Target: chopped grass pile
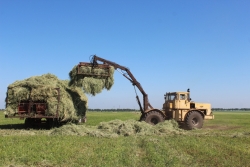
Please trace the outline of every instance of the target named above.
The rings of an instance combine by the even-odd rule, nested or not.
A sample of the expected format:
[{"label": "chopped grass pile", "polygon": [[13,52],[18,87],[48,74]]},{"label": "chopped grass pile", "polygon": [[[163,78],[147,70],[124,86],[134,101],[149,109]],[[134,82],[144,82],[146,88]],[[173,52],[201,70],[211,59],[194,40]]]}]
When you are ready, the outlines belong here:
[{"label": "chopped grass pile", "polygon": [[[73,67],[69,74],[70,78],[70,80],[69,85],[72,86],[81,87],[85,93],[86,93],[90,94],[94,96],[99,93],[101,93],[103,89],[105,89],[110,90],[113,84],[114,84],[114,80],[113,76],[114,72],[114,67],[110,66],[110,68],[106,69],[96,67],[92,68],[91,66],[79,66],[77,65]],[[78,71],[78,69],[80,74],[79,76]],[[105,76],[108,75],[110,76]]]},{"label": "chopped grass pile", "polygon": [[155,135],[176,134],[180,134],[184,133],[184,130],[178,128],[178,123],[174,120],[168,120],[153,126],[143,121],[143,122],[132,120],[123,121],[119,120],[115,120],[107,122],[102,122],[97,126],[88,127],[84,125],[77,125],[71,124],[65,125],[59,128],[56,128],[51,131],[50,135],[76,135],[85,136],[106,137],[113,137],[123,136],[144,135]]},{"label": "chopped grass pile", "polygon": [[13,115],[17,112],[17,108],[20,101],[25,101],[29,100],[38,101],[42,101],[47,102],[47,109],[45,115],[55,115],[57,110],[58,98],[58,91],[54,88],[59,88],[60,90],[59,112],[59,116],[62,121],[76,120],[80,117],[84,116],[86,112],[87,108],[87,98],[81,89],[77,87],[69,87],[68,85],[69,81],[65,80],[59,80],[55,75],[51,74],[46,74],[39,76],[34,76],[24,80],[14,82],[8,86],[7,95],[6,99],[8,103],[6,110],[6,115]]}]

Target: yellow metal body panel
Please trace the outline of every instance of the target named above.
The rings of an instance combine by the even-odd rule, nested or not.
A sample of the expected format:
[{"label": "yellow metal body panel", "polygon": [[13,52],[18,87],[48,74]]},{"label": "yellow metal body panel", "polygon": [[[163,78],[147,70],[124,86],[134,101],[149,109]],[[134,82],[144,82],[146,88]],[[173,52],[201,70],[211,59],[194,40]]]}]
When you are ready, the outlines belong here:
[{"label": "yellow metal body panel", "polygon": [[205,115],[205,118],[203,119],[210,120],[214,119],[214,115]]},{"label": "yellow metal body panel", "polygon": [[186,114],[189,110],[175,110],[174,113],[176,114],[174,114],[172,119],[175,119],[177,121],[184,121]]},{"label": "yellow metal body panel", "polygon": [[207,103],[195,103],[195,107],[198,109],[202,109],[200,110],[206,109],[206,115],[210,115],[212,111],[211,110],[211,104]]}]

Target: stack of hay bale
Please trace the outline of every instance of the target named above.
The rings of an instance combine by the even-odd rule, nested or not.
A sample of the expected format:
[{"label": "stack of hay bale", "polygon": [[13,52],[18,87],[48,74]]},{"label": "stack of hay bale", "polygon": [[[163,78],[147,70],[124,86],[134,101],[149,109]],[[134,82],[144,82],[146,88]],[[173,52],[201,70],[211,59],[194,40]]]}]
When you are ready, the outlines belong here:
[{"label": "stack of hay bale", "polygon": [[[101,92],[104,88],[108,90],[111,88],[114,82],[113,76],[114,68],[110,68],[110,77],[104,77],[101,76],[97,77],[93,77],[85,75],[77,75],[77,65],[69,72],[70,80],[59,80],[55,75],[51,74],[46,74],[39,76],[34,76],[24,80],[14,82],[8,86],[6,101],[7,103],[6,111],[6,115],[12,116],[16,114],[19,102],[24,101],[32,100],[33,101],[43,101],[47,103],[47,109],[45,115],[50,116],[55,115],[57,110],[58,98],[58,92],[56,88],[60,88],[59,112],[59,117],[61,121],[74,121],[85,116],[87,109],[87,103],[88,99],[84,93],[95,95]],[[96,68],[94,71],[90,69],[86,66],[82,66],[80,70],[84,71],[86,75],[87,74],[93,74],[93,72],[100,74],[105,73],[104,69],[100,69]]]},{"label": "stack of hay bale", "polygon": [[87,109],[87,98],[80,88],[76,87],[69,87],[68,84],[69,81],[65,80],[59,80],[55,75],[49,74],[45,74],[40,76],[34,76],[24,80],[14,82],[8,86],[7,95],[7,100],[6,98],[7,103],[6,114],[10,116],[10,115],[14,115],[17,111],[17,109],[19,102],[24,101],[32,100],[33,101],[43,101],[47,103],[47,109],[45,115],[50,116],[56,114],[58,101],[58,92],[55,88],[60,88],[59,112],[59,116],[62,121],[71,120],[76,120],[80,116],[84,116]]}]

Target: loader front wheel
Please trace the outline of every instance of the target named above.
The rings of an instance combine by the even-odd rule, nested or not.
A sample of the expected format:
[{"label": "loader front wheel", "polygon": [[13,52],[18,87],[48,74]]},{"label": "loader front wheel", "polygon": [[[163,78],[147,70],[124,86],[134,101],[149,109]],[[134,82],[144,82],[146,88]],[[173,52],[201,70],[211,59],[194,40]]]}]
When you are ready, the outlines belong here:
[{"label": "loader front wheel", "polygon": [[197,111],[191,111],[188,113],[187,114],[185,121],[186,126],[188,130],[191,130],[196,128],[198,129],[202,128],[203,124],[203,118],[201,114]]},{"label": "loader front wheel", "polygon": [[152,125],[155,125],[159,123],[164,121],[164,118],[162,114],[158,111],[151,111],[147,113],[144,118],[144,121]]}]

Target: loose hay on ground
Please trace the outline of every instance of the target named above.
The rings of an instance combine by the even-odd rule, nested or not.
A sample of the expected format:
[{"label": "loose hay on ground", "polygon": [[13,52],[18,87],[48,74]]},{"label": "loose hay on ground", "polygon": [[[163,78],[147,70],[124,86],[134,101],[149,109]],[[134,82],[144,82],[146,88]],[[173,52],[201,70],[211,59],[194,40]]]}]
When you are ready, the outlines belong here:
[{"label": "loose hay on ground", "polygon": [[102,122],[97,126],[91,126],[93,127],[83,125],[79,125],[69,124],[59,128],[53,129],[50,134],[53,135],[76,135],[85,136],[106,137],[116,137],[120,136],[149,135],[155,135],[176,134],[183,134],[184,130],[178,128],[178,124],[177,122],[173,120],[165,121],[154,126],[151,125],[145,122],[141,122],[133,120],[122,121],[120,120],[114,120],[112,121],[106,122]]}]

